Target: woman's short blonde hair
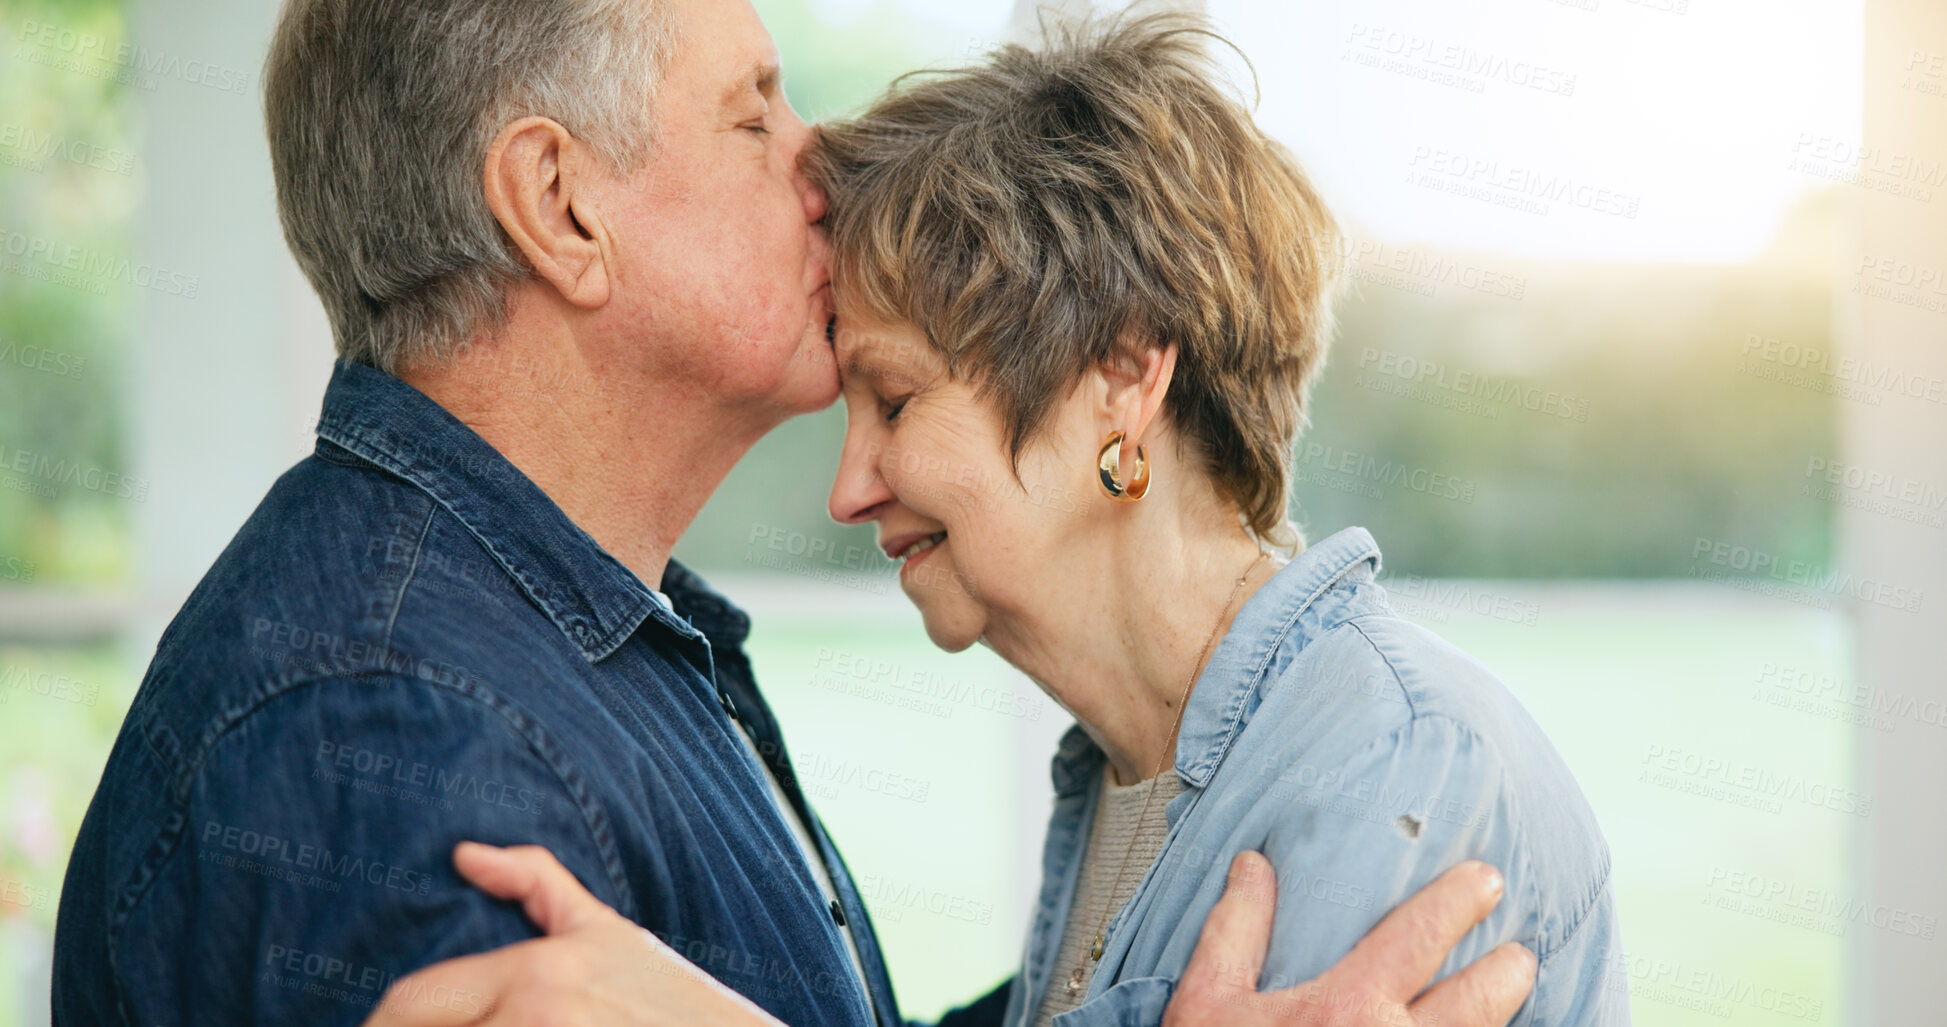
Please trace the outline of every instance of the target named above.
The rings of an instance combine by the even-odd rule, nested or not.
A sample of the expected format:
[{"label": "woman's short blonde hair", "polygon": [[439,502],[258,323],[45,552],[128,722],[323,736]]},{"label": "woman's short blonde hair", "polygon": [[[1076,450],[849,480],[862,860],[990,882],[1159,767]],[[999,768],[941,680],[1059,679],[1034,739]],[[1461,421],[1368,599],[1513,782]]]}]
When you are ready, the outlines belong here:
[{"label": "woman's short blonde hair", "polygon": [[1007,45],[973,66],[906,76],[859,117],[823,126],[805,165],[829,196],[835,284],[847,301],[887,320],[913,323],[945,355],[954,373],[977,383],[1002,411],[1015,457],[1083,374],[1118,357],[1118,346],[1176,344],[1179,359],[1165,409],[1181,436],[1196,446],[1216,486],[1261,538],[1288,546],[1297,540],[1287,518],[1288,460],[1304,419],[1304,401],[1331,334],[1338,227],[1289,151],[1259,130],[1205,47],[1215,37],[1199,16],[1151,13],[1053,30],[1044,49]]}]

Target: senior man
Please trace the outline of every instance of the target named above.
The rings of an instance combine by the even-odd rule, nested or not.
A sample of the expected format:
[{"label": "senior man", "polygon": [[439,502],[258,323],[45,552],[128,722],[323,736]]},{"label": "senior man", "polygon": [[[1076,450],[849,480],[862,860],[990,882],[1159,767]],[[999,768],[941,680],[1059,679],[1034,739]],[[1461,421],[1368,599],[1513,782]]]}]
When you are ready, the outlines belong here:
[{"label": "senior man", "polygon": [[[774,45],[746,0],[288,0],[268,60],[265,107],[281,217],[292,250],[324,303],[341,357],[326,393],[315,452],[278,481],[164,633],[84,821],[61,900],[53,1007],[58,1024],[360,1023],[391,993],[384,1015],[436,1022],[521,1022],[504,986],[634,989],[610,1022],[714,1022],[770,1017],[793,1025],[902,1023],[861,895],[804,796],[742,649],[749,621],[669,553],[733,464],[768,430],[836,399],[821,197],[796,169],[809,132],[785,103]],[[1180,1022],[1398,1021],[1447,948],[1496,899],[1493,873],[1463,866],[1289,1009],[1237,993],[1270,914],[1261,880],[1212,918],[1199,966],[1171,1013]],[[1419,1012],[1501,1023],[1524,996],[1533,969],[1514,953],[1449,979]],[[682,972],[662,943],[693,953],[723,988]],[[959,1023],[996,1022],[994,995],[956,1017]],[[466,840],[545,848],[502,853],[455,847]]]}]

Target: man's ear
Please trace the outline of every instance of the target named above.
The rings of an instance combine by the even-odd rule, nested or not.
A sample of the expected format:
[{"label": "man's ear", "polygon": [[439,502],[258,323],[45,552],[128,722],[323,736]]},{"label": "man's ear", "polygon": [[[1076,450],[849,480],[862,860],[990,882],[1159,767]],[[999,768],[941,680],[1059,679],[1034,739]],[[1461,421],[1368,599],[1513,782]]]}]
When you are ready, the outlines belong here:
[{"label": "man's ear", "polygon": [[490,211],[539,277],[554,287],[569,304],[592,309],[604,305],[610,296],[613,249],[587,187],[589,159],[585,147],[560,123],[541,117],[527,117],[512,122],[501,131],[488,151],[484,168],[484,189]]},{"label": "man's ear", "polygon": [[1110,430],[1123,431],[1126,445],[1139,444],[1162,410],[1173,376],[1179,349],[1174,342],[1159,347],[1126,335],[1117,345],[1117,355],[1097,371],[1106,387],[1103,396],[1103,410]]}]

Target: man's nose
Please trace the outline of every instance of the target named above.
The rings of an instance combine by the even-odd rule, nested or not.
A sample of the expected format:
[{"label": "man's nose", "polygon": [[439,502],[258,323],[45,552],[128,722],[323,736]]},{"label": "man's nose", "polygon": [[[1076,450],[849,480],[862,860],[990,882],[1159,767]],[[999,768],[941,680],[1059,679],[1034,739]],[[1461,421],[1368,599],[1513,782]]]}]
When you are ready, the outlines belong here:
[{"label": "man's nose", "polygon": [[829,202],[823,188],[800,170],[798,177],[803,198],[807,221],[814,224],[823,220],[829,209]]},{"label": "man's nose", "polygon": [[792,133],[794,148],[790,155],[792,171],[799,189],[808,222],[816,223],[824,218],[828,211],[828,199],[823,189],[807,172],[806,156],[817,144],[817,132],[815,128],[804,123],[793,110],[787,110],[784,115],[790,121],[788,131]]}]

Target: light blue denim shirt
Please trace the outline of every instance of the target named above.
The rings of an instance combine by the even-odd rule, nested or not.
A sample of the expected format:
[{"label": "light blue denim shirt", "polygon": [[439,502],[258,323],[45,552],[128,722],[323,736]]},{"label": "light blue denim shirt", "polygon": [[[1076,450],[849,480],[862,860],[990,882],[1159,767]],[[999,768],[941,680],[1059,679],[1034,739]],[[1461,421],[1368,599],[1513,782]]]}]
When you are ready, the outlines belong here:
[{"label": "light blue denim shirt", "polygon": [[[1343,957],[1388,911],[1456,863],[1480,858],[1503,871],[1507,891],[1492,915],[1464,938],[1439,971],[1443,978],[1508,940],[1520,941],[1539,957],[1538,982],[1514,1025],[1626,1024],[1629,1018],[1607,845],[1569,769],[1528,712],[1492,672],[1437,636],[1396,616],[1375,579],[1381,555],[1370,534],[1353,527],[1304,552],[1251,597],[1212,656],[1185,710],[1174,766],[1186,789],[1166,807],[1169,830],[1160,856],[1114,920],[1083,1005],[1055,1019],[1056,1027],[1155,1027],[1223,888],[1231,859],[1246,848],[1264,851],[1277,870],[1278,908],[1260,990],[1288,987],[1315,978]],[[1078,877],[1106,760],[1078,726],[1065,737],[1052,766],[1056,797],[1043,859],[1044,884],[1004,1024],[1025,1027],[1050,986],[1062,987],[1073,967],[1054,965]]]}]

